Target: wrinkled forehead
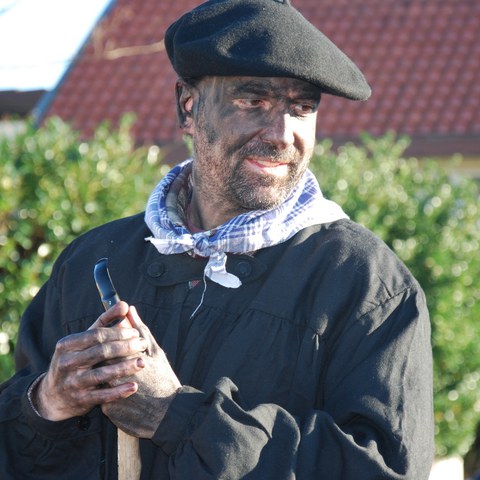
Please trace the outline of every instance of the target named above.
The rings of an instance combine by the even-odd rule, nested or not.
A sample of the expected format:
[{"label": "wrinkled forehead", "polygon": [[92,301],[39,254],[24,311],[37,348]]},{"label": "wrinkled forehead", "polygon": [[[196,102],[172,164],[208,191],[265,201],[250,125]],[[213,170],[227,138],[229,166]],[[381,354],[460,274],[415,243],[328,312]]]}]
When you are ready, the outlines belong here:
[{"label": "wrinkled forehead", "polygon": [[207,76],[198,81],[197,85],[203,90],[220,91],[229,96],[255,95],[259,96],[276,97],[283,97],[319,100],[321,95],[321,88],[306,81],[295,78],[285,77],[267,77],[245,76]]}]

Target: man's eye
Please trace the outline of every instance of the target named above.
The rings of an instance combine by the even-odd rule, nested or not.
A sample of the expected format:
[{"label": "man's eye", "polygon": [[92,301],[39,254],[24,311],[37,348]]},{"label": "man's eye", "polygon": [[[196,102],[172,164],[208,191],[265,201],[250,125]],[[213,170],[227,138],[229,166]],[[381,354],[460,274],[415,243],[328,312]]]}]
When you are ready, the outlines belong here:
[{"label": "man's eye", "polygon": [[306,115],[315,112],[317,108],[316,105],[305,103],[299,103],[294,105],[294,109],[297,114],[300,115]]}]

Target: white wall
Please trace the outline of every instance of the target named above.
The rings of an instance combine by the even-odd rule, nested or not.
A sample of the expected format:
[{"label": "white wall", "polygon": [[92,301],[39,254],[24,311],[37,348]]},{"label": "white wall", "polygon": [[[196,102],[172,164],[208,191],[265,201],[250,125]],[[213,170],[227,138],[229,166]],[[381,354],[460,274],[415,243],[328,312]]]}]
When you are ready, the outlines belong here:
[{"label": "white wall", "polygon": [[429,480],[464,480],[463,469],[463,462],[461,458],[454,457],[452,458],[439,460],[435,462],[430,475]]}]

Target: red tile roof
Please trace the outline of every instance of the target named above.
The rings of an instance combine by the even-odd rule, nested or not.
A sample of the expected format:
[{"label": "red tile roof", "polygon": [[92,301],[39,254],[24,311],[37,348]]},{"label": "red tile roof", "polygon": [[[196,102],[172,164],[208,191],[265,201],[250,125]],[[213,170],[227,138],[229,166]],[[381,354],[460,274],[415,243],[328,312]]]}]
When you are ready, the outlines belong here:
[{"label": "red tile roof", "polygon": [[[393,130],[416,138],[428,151],[432,146],[447,154],[451,148],[464,153],[480,154],[480,2],[469,0],[292,0],[293,4],[352,58],[364,72],[373,89],[373,96],[366,102],[354,102],[328,96],[323,98],[318,117],[318,136],[349,140],[364,131],[377,135]],[[176,126],[173,88],[175,76],[164,49],[163,34],[167,26],[180,15],[201,2],[192,0],[117,0],[94,30],[89,40],[56,90],[47,111],[47,115],[58,115],[71,122],[87,136],[104,118],[116,122],[124,112],[137,112],[134,135],[142,143],[163,143],[181,139]]]}]

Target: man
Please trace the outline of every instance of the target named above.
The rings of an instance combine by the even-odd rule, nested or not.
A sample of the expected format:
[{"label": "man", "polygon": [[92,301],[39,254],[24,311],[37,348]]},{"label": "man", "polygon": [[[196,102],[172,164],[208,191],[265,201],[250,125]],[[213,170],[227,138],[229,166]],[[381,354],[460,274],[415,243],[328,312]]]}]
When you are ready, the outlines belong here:
[{"label": "man", "polygon": [[[194,159],[176,166],[154,189],[144,214],[110,223],[77,239],[60,255],[50,278],[24,314],[17,349],[18,374],[2,387],[0,428],[3,445],[0,478],[116,478],[116,426],[141,439],[142,479],[426,479],[429,473],[433,447],[430,329],[424,298],[420,287],[393,253],[375,236],[347,218],[339,206],[323,198],[315,180],[307,168],[314,147],[317,110],[323,93],[364,101],[371,92],[358,68],[285,0],[213,0],[184,15],[168,29],[164,43],[179,78],[176,87],[179,124],[193,139]],[[94,263],[107,256],[121,301],[104,314],[91,276]],[[116,318],[125,318],[117,328],[106,328]]]}]

